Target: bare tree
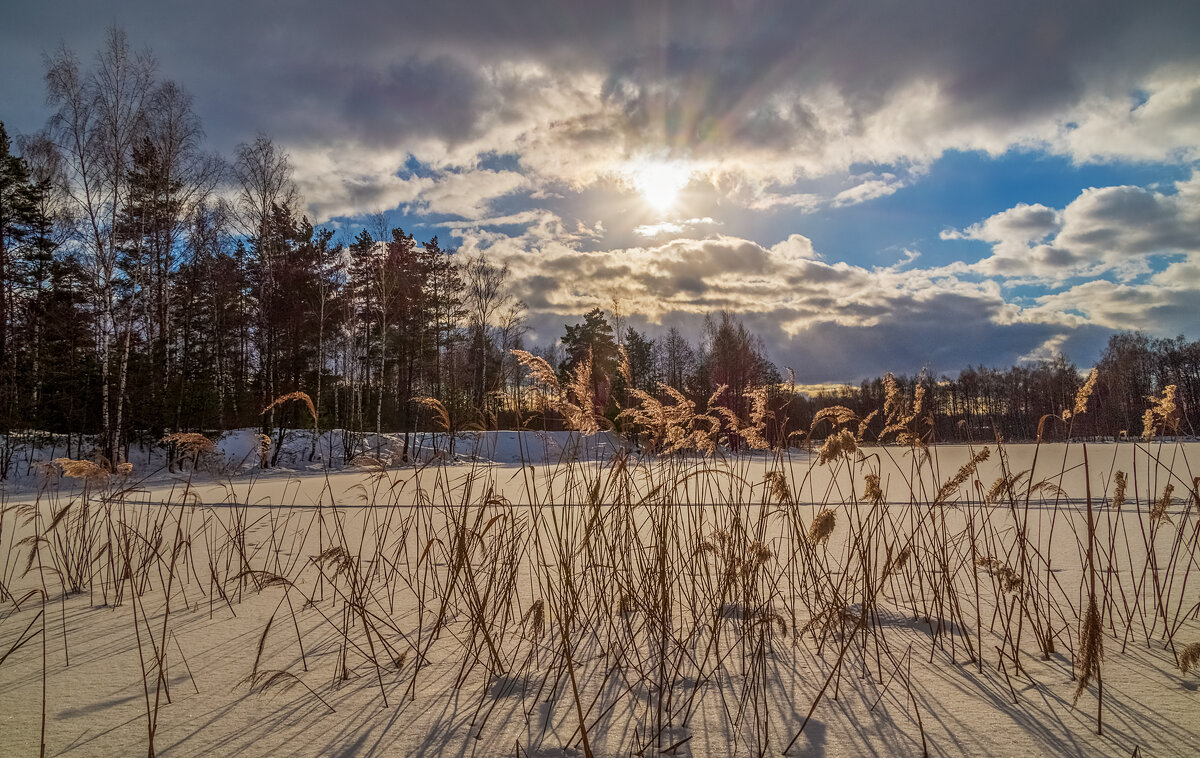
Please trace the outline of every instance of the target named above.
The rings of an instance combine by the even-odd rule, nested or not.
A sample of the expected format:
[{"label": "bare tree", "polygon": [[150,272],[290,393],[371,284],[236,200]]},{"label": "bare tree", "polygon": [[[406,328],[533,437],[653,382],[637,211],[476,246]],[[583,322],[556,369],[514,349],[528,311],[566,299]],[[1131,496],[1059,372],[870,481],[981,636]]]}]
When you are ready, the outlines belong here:
[{"label": "bare tree", "polygon": [[177,242],[185,233],[197,209],[206,202],[226,172],[225,162],[218,156],[203,152],[201,146],[204,135],[198,116],[194,113],[192,96],[174,82],[168,81],[159,86],[153,93],[149,110],[148,139],[153,149],[160,174],[156,178],[160,206],[172,209],[172,213],[166,218],[154,257],[153,283],[156,330],[160,338],[166,340],[169,323],[167,289],[168,275],[175,265],[174,253]]},{"label": "bare tree", "polygon": [[293,207],[299,203],[299,192],[293,180],[293,171],[288,154],[278,148],[268,136],[260,133],[252,144],[242,143],[236,147],[233,174],[238,186],[238,209],[242,230],[247,236],[261,239],[266,237],[266,227],[272,215],[272,206],[286,206]]},{"label": "bare tree", "polygon": [[[516,298],[504,291],[510,274],[507,263],[498,266],[489,261],[482,252],[475,256],[468,258],[463,268],[465,304],[467,312],[472,356],[475,368],[474,399],[477,406],[482,408],[488,389],[487,367],[489,362],[488,349],[491,342],[491,330],[497,326],[497,315],[507,307],[512,308]],[[510,313],[510,323],[515,314]]]},{"label": "bare tree", "polygon": [[688,376],[694,371],[696,359],[695,350],[677,328],[671,327],[665,337],[657,341],[660,355],[660,372],[665,383],[674,388],[683,390],[686,386]]},{"label": "bare tree", "polygon": [[511,297],[507,306],[499,315],[496,327],[497,347],[500,354],[498,385],[502,390],[510,386],[512,390],[512,405],[517,408],[520,374],[520,365],[512,351],[523,347],[523,339],[529,328],[526,318],[527,305],[522,301]]},{"label": "bare tree", "polygon": [[75,55],[64,47],[49,58],[46,79],[49,104],[57,109],[50,120],[50,134],[61,151],[68,165],[70,196],[84,225],[78,236],[90,274],[93,305],[100,316],[95,325],[102,386],[102,434],[104,455],[115,462],[119,453],[118,445],[124,402],[120,390],[113,401],[110,390],[115,372],[122,375],[128,360],[130,341],[129,318],[125,318],[124,342],[118,366],[113,366],[113,343],[121,334],[115,291],[118,263],[116,239],[116,218],[128,190],[128,172],[134,146],[145,133],[148,101],[152,87],[156,61],[149,52],[134,53],[122,29],[108,28],[105,44],[97,57],[95,72],[85,76]]},{"label": "bare tree", "polygon": [[[299,201],[298,191],[292,178],[293,172],[289,157],[266,135],[260,133],[252,144],[242,143],[237,146],[232,171],[238,187],[238,216],[243,233],[254,240],[260,267],[258,296],[261,327],[259,333],[262,368],[265,374],[260,398],[265,408],[277,395],[277,368],[273,348],[273,338],[263,306],[274,298],[276,286],[275,267],[282,251],[272,248],[277,235],[272,235],[269,228],[277,209],[292,209]],[[273,423],[274,414],[264,420],[269,425]]]}]

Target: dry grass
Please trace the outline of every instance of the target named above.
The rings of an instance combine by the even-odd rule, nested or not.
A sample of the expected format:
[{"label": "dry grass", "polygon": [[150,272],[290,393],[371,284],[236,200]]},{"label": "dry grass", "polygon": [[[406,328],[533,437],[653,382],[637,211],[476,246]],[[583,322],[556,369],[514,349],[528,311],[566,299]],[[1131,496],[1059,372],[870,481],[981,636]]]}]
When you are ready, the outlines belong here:
[{"label": "dry grass", "polygon": [[181,455],[200,455],[212,452],[214,448],[213,441],[201,433],[190,433],[178,432],[166,435],[161,442],[165,444],[175,446]]},{"label": "dry grass", "polygon": [[1145,412],[1143,416],[1143,428],[1142,437],[1147,440],[1159,435],[1165,435],[1178,432],[1179,414],[1175,401],[1176,385],[1167,385],[1163,390],[1160,397],[1150,396],[1146,399],[1152,404]]},{"label": "dry grass", "polygon": [[[1027,686],[1046,687],[1077,703],[1101,679],[1104,656],[1134,644],[1168,651],[1178,636],[1198,631],[1188,577],[1200,555],[1198,513],[1176,502],[1165,452],[1133,442],[1140,480],[1115,472],[1109,499],[1086,524],[1064,490],[1067,463],[1013,471],[1002,443],[977,449],[947,477],[938,469],[937,447],[926,443],[928,413],[920,390],[907,399],[889,378],[880,436],[900,445],[863,448],[874,417],[832,407],[820,413],[806,436],[825,435],[815,456],[765,444],[770,415],[765,390],[751,393],[747,418],[739,419],[721,404],[724,387],[702,409],[671,387],[654,396],[637,390],[620,418],[647,453],[508,472],[522,494],[502,493],[495,473],[485,467],[388,467],[378,462],[360,486],[366,508],[326,502],[314,509],[251,509],[249,491],[219,508],[186,505],[180,497],[160,508],[134,506],[98,463],[60,460],[63,473],[89,482],[86,496],[72,500],[48,489],[45,501],[0,512],[0,601],[26,607],[0,618],[15,641],[0,660],[0,672],[46,639],[47,608],[68,595],[85,593],[127,615],[136,630],[147,744],[152,750],[161,719],[173,719],[171,675],[188,661],[172,635],[181,614],[256,615],[245,649],[242,684],[255,698],[291,696],[320,711],[361,713],[364,693],[395,710],[421,696],[423,709],[475,703],[470,734],[486,739],[524,718],[548,751],[668,755],[693,738],[695,751],[768,754],[796,744],[823,703],[854,686],[892,704],[906,750],[928,750],[915,659],[952,673],[964,661],[1019,699]],[[519,353],[547,400],[581,434],[598,430],[586,363],[563,385],[540,358]],[[192,454],[213,444],[201,435],[171,435],[171,442]],[[1196,670],[1200,642],[1178,651],[1180,672]],[[1052,663],[1065,650],[1078,677],[1073,686]],[[1080,557],[1074,566],[1052,564],[1064,543]],[[845,697],[838,705],[855,718],[874,713]],[[757,457],[732,455],[729,443],[737,436]],[[1087,412],[1083,389],[1064,418]],[[1160,397],[1154,419],[1163,429],[1170,412]],[[811,480],[823,465],[828,487],[814,490]],[[446,410],[433,401],[421,401],[440,419]],[[522,706],[497,711],[510,693]]]},{"label": "dry grass", "polygon": [[836,519],[835,512],[830,509],[822,509],[814,519],[809,530],[809,543],[815,547],[826,543],[833,532],[836,525]]},{"label": "dry grass", "polygon": [[60,468],[64,476],[71,478],[89,481],[101,481],[107,479],[109,472],[102,466],[89,460],[74,460],[66,458],[59,458],[54,461]]},{"label": "dry grass", "polygon": [[1179,668],[1182,673],[1187,674],[1198,663],[1200,663],[1200,642],[1190,644],[1184,648],[1179,658]]},{"label": "dry grass", "polygon": [[1103,633],[1098,608],[1094,601],[1089,601],[1088,608],[1084,618],[1079,640],[1079,673],[1078,682],[1073,697],[1073,702],[1077,703],[1091,682],[1100,675],[1101,662],[1103,658]]},{"label": "dry grass", "polygon": [[421,397],[415,399],[415,403],[423,407],[429,408],[433,412],[439,428],[445,431],[449,431],[451,427],[451,423],[448,411],[442,403],[435,398],[429,397]]},{"label": "dry grass", "polygon": [[262,410],[261,414],[265,414],[289,402],[299,401],[303,403],[314,425],[317,423],[317,411],[311,398],[306,392],[300,391],[295,391],[277,397]]}]

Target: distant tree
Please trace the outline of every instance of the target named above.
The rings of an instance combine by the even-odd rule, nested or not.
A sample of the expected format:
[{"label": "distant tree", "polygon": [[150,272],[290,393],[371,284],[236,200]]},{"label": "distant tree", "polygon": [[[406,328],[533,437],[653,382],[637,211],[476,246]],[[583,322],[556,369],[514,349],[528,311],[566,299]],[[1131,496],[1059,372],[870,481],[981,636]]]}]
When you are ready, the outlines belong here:
[{"label": "distant tree", "polygon": [[467,259],[462,266],[462,275],[465,288],[465,306],[467,317],[468,338],[471,354],[473,400],[477,407],[483,408],[487,394],[497,388],[497,382],[489,382],[489,375],[498,376],[504,353],[497,352],[493,337],[493,330],[497,329],[501,314],[515,302],[515,298],[505,290],[510,276],[507,264],[495,265],[481,253]]},{"label": "distant tree", "polygon": [[117,238],[125,258],[124,271],[133,284],[135,300],[131,305],[148,353],[145,359],[151,375],[142,379],[148,402],[140,406],[148,425],[156,436],[171,423],[165,389],[174,382],[178,352],[172,317],[171,279],[177,271],[189,227],[200,207],[205,204],[226,170],[222,160],[201,151],[202,127],[192,108],[192,97],[175,82],[168,81],[156,86],[150,95],[143,138],[134,148],[128,179],[129,191],[118,218]]},{"label": "distant tree", "polygon": [[688,385],[688,378],[696,371],[696,351],[676,327],[671,327],[663,338],[657,341],[659,370],[663,382],[674,388],[682,391]]},{"label": "distant tree", "polygon": [[0,273],[4,286],[0,294],[0,369],[7,375],[11,366],[10,343],[16,312],[17,259],[33,231],[34,219],[38,207],[37,188],[31,179],[27,165],[21,157],[11,153],[11,143],[3,123],[0,121]]},{"label": "distant tree", "polygon": [[168,425],[174,428],[223,428],[242,423],[252,423],[259,408],[257,396],[250,393],[252,325],[250,274],[247,265],[250,257],[244,245],[232,243],[230,231],[230,211],[223,202],[202,206],[194,213],[181,264],[172,278],[170,317],[172,332],[178,336],[176,348],[177,355],[171,396],[175,399]]},{"label": "distant tree", "polygon": [[[526,305],[523,301],[512,299],[507,306],[500,314],[495,333],[496,350],[499,354],[497,384],[500,389],[509,388],[511,393],[511,408],[519,408],[520,366],[512,351],[523,347],[524,336],[529,329],[526,318]],[[512,422],[520,424],[515,417]]]},{"label": "distant tree", "polygon": [[[8,257],[9,263],[16,266],[16,270],[10,268],[5,279],[5,289],[15,287],[13,307],[24,312],[11,315],[20,323],[21,333],[16,337],[26,356],[22,366],[16,368],[14,398],[19,401],[13,415],[22,417],[32,425],[41,412],[44,349],[47,300],[54,282],[55,256],[71,234],[72,224],[65,201],[65,173],[61,153],[45,133],[40,133],[19,139],[20,150],[33,188],[33,206],[24,229],[24,243],[17,248],[17,258]],[[29,391],[19,392],[23,385]]]},{"label": "distant tree", "polygon": [[747,406],[745,394],[750,388],[763,385],[775,384],[781,381],[778,371],[768,359],[761,339],[749,332],[739,320],[728,312],[723,311],[715,317],[706,316],[705,327],[708,346],[705,367],[709,386],[713,388],[723,386],[727,388],[719,401],[739,415],[743,415]]},{"label": "distant tree", "polygon": [[623,342],[628,361],[630,377],[632,381],[631,389],[636,389],[651,393],[656,392],[659,379],[658,369],[655,359],[655,353],[656,341],[630,326],[626,329]]},{"label": "distant tree", "polygon": [[[67,434],[67,456],[72,456],[70,433],[79,433],[96,428],[98,417],[99,386],[102,374],[88,315],[91,304],[86,295],[85,281],[88,276],[87,268],[71,255],[55,260],[48,266],[50,273],[38,306],[38,317],[41,321],[41,353],[38,389],[40,402],[31,421],[35,428]],[[75,448],[76,456],[83,450]]]},{"label": "distant tree", "polygon": [[389,345],[389,329],[382,328],[385,357],[381,364],[381,371],[386,371],[386,355],[393,355],[396,367],[394,388],[397,427],[406,432],[403,454],[407,459],[410,441],[407,433],[414,430],[415,414],[411,406],[412,399],[418,396],[419,381],[429,368],[437,364],[439,360],[431,334],[429,312],[425,301],[426,283],[430,273],[413,236],[397,228],[392,230],[392,239],[386,246],[386,256],[377,272],[381,277],[381,311],[384,315],[384,323],[392,325],[394,333]]},{"label": "distant tree", "polygon": [[324,228],[315,231],[305,243],[308,257],[314,270],[315,286],[312,294],[313,300],[310,305],[314,310],[315,321],[317,325],[316,370],[315,392],[311,395],[318,415],[314,427],[314,437],[309,459],[312,460],[316,452],[316,434],[322,412],[324,381],[327,365],[327,349],[331,334],[338,320],[338,307],[339,291],[342,285],[344,261],[342,244],[332,244],[334,232],[330,229]]},{"label": "distant tree", "polygon": [[[11,144],[4,126],[0,122],[0,286],[0,392],[0,434],[7,435],[19,412],[19,393],[18,368],[14,348],[13,334],[18,330],[18,283],[23,278],[19,269],[29,243],[38,225],[39,189],[32,179],[24,159],[10,153]],[[8,458],[7,453],[0,463],[0,478],[7,478]],[[11,446],[5,445],[6,452]]]},{"label": "distant tree", "polygon": [[1159,390],[1168,385],[1176,385],[1176,402],[1181,414],[1179,429],[1184,433],[1194,435],[1200,427],[1200,341],[1189,342],[1181,335],[1175,338],[1155,339],[1152,344],[1155,355],[1155,384]]},{"label": "distant tree", "polygon": [[[241,230],[250,240],[254,261],[252,281],[258,306],[258,327],[256,331],[261,362],[259,376],[259,401],[264,408],[281,394],[277,346],[279,321],[275,306],[288,307],[278,280],[289,243],[293,240],[294,224],[292,218],[300,197],[292,178],[293,171],[289,157],[265,135],[259,134],[252,144],[242,143],[237,146],[232,171],[237,188],[237,216]],[[275,410],[262,420],[266,427],[272,426]]]},{"label": "distant tree", "polygon": [[567,355],[560,368],[560,373],[565,381],[569,372],[573,372],[590,359],[591,363],[591,382],[594,401],[598,409],[604,409],[608,403],[611,384],[618,362],[618,350],[612,329],[600,308],[594,308],[585,315],[582,323],[566,326],[562,342]]},{"label": "distant tree", "polygon": [[420,305],[424,308],[434,347],[433,381],[432,394],[439,398],[451,413],[452,425],[457,425],[459,416],[465,408],[469,382],[461,381],[459,361],[461,352],[457,348],[463,338],[462,328],[469,315],[464,296],[467,291],[454,249],[442,249],[435,235],[418,250],[424,279],[413,284],[420,288]]},{"label": "distant tree", "polygon": [[1151,341],[1147,335],[1135,331],[1112,335],[1097,366],[1099,373],[1095,402],[1109,422],[1108,433],[1115,435],[1126,430],[1131,437],[1141,434],[1141,418],[1147,406],[1147,397],[1155,392],[1154,357]]}]

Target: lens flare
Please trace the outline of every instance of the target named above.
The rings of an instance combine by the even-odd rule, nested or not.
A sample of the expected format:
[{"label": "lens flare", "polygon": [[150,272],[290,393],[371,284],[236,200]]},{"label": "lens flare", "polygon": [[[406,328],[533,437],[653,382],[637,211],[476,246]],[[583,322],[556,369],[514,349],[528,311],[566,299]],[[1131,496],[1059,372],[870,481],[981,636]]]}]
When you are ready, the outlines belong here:
[{"label": "lens flare", "polygon": [[631,184],[643,197],[647,204],[660,213],[672,209],[678,201],[680,192],[686,187],[693,174],[692,168],[683,162],[651,159],[633,162],[627,169],[627,175]]}]

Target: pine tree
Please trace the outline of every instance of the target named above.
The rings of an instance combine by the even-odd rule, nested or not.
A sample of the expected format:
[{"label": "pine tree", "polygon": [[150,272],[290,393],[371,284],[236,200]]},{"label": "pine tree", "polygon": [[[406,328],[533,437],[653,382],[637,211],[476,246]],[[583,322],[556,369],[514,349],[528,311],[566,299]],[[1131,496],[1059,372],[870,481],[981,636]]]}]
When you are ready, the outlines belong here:
[{"label": "pine tree", "polygon": [[12,340],[16,324],[16,295],[19,276],[18,259],[31,236],[35,221],[38,191],[31,181],[28,169],[23,159],[11,153],[11,144],[4,126],[0,121],[0,287],[0,375],[4,384],[0,401],[0,433],[7,433],[11,423],[16,399],[16,379]]},{"label": "pine tree", "polygon": [[625,334],[624,345],[628,360],[632,388],[652,393],[657,389],[659,378],[654,358],[656,341],[639,332],[632,327],[627,327]]},{"label": "pine tree", "polygon": [[563,380],[567,380],[570,373],[578,370],[589,358],[591,362],[591,378],[593,397],[597,408],[603,410],[608,404],[611,385],[617,366],[619,355],[612,328],[598,306],[585,314],[583,323],[566,326],[562,340],[567,356],[559,370]]}]

